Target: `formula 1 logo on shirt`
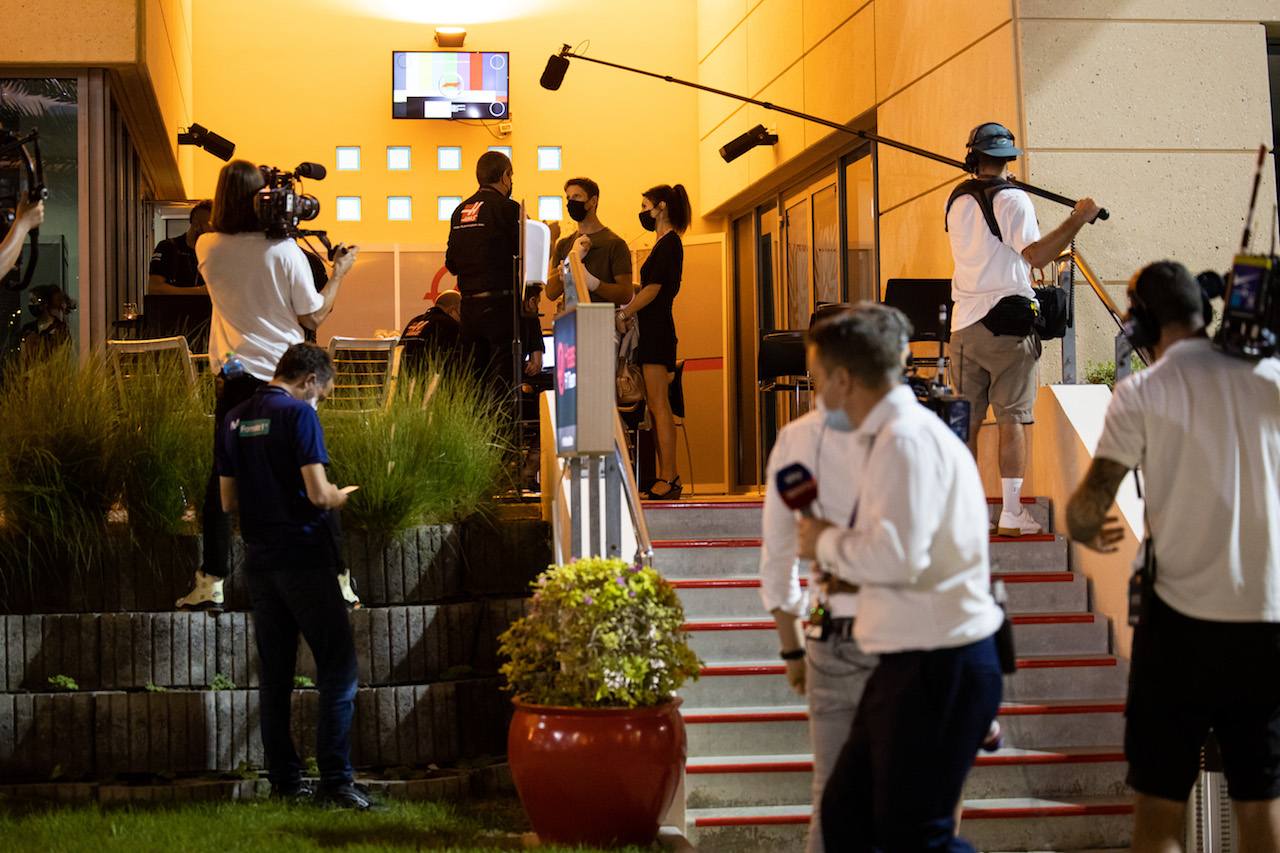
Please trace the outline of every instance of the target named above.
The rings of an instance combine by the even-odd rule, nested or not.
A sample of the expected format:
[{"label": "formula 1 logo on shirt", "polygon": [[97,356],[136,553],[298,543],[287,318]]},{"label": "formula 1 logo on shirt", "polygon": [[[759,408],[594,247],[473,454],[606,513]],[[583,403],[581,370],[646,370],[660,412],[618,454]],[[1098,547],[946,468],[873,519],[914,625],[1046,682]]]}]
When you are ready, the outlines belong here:
[{"label": "formula 1 logo on shirt", "polygon": [[460,224],[477,223],[479,212],[484,202],[482,201],[477,201],[462,208],[460,220]]},{"label": "formula 1 logo on shirt", "polygon": [[238,432],[239,437],[244,438],[265,436],[269,434],[270,424],[270,419],[259,419],[255,420],[243,421],[237,423],[233,422],[232,429]]}]

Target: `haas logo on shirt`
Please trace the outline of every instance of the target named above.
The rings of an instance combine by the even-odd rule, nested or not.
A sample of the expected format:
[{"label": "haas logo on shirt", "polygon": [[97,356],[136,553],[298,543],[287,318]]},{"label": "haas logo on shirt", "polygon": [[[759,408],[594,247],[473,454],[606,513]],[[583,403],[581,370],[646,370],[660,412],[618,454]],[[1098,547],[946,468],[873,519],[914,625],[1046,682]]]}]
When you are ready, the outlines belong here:
[{"label": "haas logo on shirt", "polygon": [[477,222],[480,209],[484,202],[478,201],[468,205],[465,205],[462,209],[460,220],[460,224],[467,224]]}]

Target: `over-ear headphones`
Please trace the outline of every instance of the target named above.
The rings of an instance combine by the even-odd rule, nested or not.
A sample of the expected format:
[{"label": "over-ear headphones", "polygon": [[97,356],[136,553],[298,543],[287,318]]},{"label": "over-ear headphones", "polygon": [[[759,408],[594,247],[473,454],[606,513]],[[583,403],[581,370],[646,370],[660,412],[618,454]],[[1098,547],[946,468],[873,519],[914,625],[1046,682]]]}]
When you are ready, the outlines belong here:
[{"label": "over-ear headphones", "polygon": [[[1161,338],[1161,327],[1154,313],[1141,293],[1141,283],[1144,277],[1141,271],[1128,291],[1130,307],[1123,326],[1124,331],[1134,349],[1152,350]],[[1203,275],[1196,278],[1201,298],[1201,313],[1205,326],[1210,325],[1213,319],[1213,310],[1210,300],[1212,282],[1206,281]]]},{"label": "over-ear headphones", "polygon": [[968,151],[964,161],[967,171],[976,172],[978,165],[978,152],[997,158],[1012,159],[1024,153],[1014,145],[1014,134],[1002,125],[994,122],[987,122],[974,127],[966,144]]}]

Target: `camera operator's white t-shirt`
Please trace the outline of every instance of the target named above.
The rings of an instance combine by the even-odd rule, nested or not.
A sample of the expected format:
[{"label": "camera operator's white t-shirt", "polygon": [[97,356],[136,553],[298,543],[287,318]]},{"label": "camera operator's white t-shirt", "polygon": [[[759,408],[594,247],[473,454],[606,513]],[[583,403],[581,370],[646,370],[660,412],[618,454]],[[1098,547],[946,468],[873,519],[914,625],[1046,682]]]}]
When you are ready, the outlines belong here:
[{"label": "camera operator's white t-shirt", "polygon": [[948,233],[954,262],[952,297],[955,303],[951,325],[953,333],[978,322],[1005,297],[1017,295],[1034,298],[1030,277],[1031,266],[1020,252],[1041,239],[1034,208],[1028,195],[1020,189],[1006,189],[993,195],[993,209],[1004,239],[1003,243],[993,235],[976,198],[966,195],[956,199],[947,216]]},{"label": "camera operator's white t-shirt", "polygon": [[1095,455],[1129,467],[1142,465],[1146,508],[1157,558],[1155,591],[1171,608],[1196,619],[1226,622],[1280,622],[1280,360],[1268,358],[1252,362],[1216,352],[1207,337],[1174,342],[1154,364],[1117,384]]},{"label": "camera operator's white t-shirt", "polygon": [[213,232],[202,235],[195,245],[199,270],[207,284],[212,303],[210,342],[211,369],[216,375],[221,369],[228,352],[234,352],[250,375],[270,382],[280,358],[290,346],[305,339],[297,318],[322,308],[323,298],[316,290],[308,262],[299,246],[291,239],[269,239],[261,232],[229,234]]}]

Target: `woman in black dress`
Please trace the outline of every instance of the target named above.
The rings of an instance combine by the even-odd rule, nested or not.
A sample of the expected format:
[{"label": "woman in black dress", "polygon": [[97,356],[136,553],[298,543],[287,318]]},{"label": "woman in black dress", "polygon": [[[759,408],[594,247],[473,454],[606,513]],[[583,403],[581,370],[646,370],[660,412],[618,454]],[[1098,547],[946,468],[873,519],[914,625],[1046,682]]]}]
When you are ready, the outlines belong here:
[{"label": "woman in black dress", "polygon": [[677,475],[675,425],[668,395],[668,386],[675,369],[677,340],[671,306],[680,288],[683,263],[683,248],[680,236],[690,224],[691,208],[685,188],[678,184],[656,186],[642,194],[640,222],[645,229],[656,232],[656,242],[640,271],[640,289],[631,302],[618,312],[619,328],[624,327],[634,317],[639,324],[639,340],[635,361],[641,365],[644,378],[646,403],[653,421],[657,456],[657,479],[646,494],[649,500],[678,498],[683,488]]}]

